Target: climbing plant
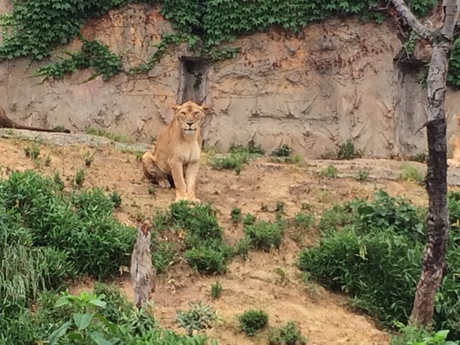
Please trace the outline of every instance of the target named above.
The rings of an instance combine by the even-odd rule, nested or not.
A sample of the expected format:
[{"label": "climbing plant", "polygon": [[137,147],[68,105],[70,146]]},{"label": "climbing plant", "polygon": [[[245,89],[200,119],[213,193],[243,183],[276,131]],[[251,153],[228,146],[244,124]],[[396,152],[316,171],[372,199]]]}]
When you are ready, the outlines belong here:
[{"label": "climbing plant", "polygon": [[[326,19],[332,16],[345,15],[360,15],[362,19],[371,19],[381,22],[386,12],[378,10],[386,4],[375,0],[221,0],[160,0],[161,12],[165,19],[170,21],[175,33],[164,35],[155,52],[145,63],[131,68],[128,72],[132,74],[148,72],[169,47],[184,42],[198,54],[206,54],[216,60],[234,57],[238,50],[234,48],[221,48],[221,43],[234,40],[238,35],[264,31],[275,25],[286,30],[296,31],[312,22]],[[24,57],[39,60],[49,56],[56,46],[67,43],[77,36],[86,20],[100,16],[111,9],[115,9],[130,3],[152,3],[156,1],[148,0],[13,0],[13,12],[0,16],[0,25],[3,29],[3,42],[0,46],[0,60]],[[121,57],[110,52],[107,47],[94,40],[84,40],[81,52],[68,53],[69,57],[56,63],[44,66],[36,74],[58,78],[77,69],[91,67],[106,80],[121,71]],[[412,0],[408,2],[415,14],[422,17],[435,7],[436,0]]]}]

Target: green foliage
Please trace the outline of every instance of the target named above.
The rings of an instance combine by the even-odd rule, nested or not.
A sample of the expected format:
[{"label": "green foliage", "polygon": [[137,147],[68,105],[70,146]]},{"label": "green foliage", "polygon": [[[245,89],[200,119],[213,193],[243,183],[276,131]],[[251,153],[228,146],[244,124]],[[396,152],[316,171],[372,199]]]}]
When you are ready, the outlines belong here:
[{"label": "green foliage", "polygon": [[[425,218],[427,209],[416,208],[403,198],[393,198],[383,191],[379,191],[371,202],[357,199],[340,206],[336,205],[330,210],[323,213],[320,223],[322,236],[319,247],[304,249],[299,256],[299,268],[310,273],[313,278],[332,289],[344,291],[350,294],[354,304],[379,318],[387,326],[392,326],[394,320],[406,323],[411,312],[416,284],[420,276],[422,255],[426,240]],[[434,322],[437,329],[450,329],[455,338],[460,334],[460,308],[457,273],[460,266],[460,236],[454,224],[449,234],[448,249],[446,258],[449,269],[436,295]],[[448,199],[450,223],[455,224],[460,218],[460,197],[458,193],[449,193]]]},{"label": "green foliage", "polygon": [[184,328],[189,336],[193,336],[193,331],[198,330],[212,328],[213,324],[217,319],[217,316],[215,312],[213,312],[211,307],[203,305],[200,303],[195,303],[189,302],[190,310],[186,311],[178,310],[177,313],[177,321],[180,327]]},{"label": "green foliage", "polygon": [[451,86],[456,89],[460,89],[460,36],[454,42],[451,52],[448,69],[447,82]]},{"label": "green foliage", "polygon": [[153,263],[157,271],[157,273],[161,273],[166,272],[167,268],[171,265],[176,261],[177,253],[176,249],[173,244],[174,243],[168,242],[160,242],[155,245],[152,251],[152,257]]},{"label": "green foliage", "polygon": [[426,152],[422,152],[408,157],[409,162],[410,161],[413,161],[422,163],[426,163],[427,158],[427,154]]},{"label": "green foliage", "polygon": [[363,154],[364,153],[360,150],[356,149],[352,140],[347,140],[347,142],[343,144],[339,145],[339,147],[337,153],[337,159],[340,160],[350,160],[356,158],[361,158]]},{"label": "green foliage", "polygon": [[231,218],[234,223],[239,223],[241,220],[241,209],[236,207],[233,207],[231,211]]},{"label": "green foliage", "polygon": [[401,180],[413,181],[418,183],[421,184],[423,183],[425,178],[424,175],[420,172],[418,168],[412,165],[408,164],[403,164],[401,168],[401,172],[399,176]]},{"label": "green foliage", "polygon": [[[93,275],[97,277],[107,277],[117,272],[119,267],[129,263],[129,254],[132,250],[135,239],[135,231],[120,224],[113,216],[114,202],[100,190],[96,189],[85,190],[68,195],[63,193],[61,186],[57,186],[51,178],[45,178],[32,171],[12,172],[9,179],[0,182],[0,197],[9,213],[5,213],[11,229],[19,227],[24,240],[16,245],[24,247],[24,251],[45,251],[48,258],[54,257],[57,277],[62,274],[71,272],[60,272],[70,264],[81,274]],[[51,256],[54,250],[62,254]],[[67,264],[57,264],[66,258]],[[37,260],[44,264],[45,260]]]},{"label": "green foliage", "polygon": [[122,56],[118,56],[111,52],[108,47],[96,40],[87,40],[80,36],[80,38],[83,42],[81,51],[73,53],[69,52],[65,53],[70,56],[69,58],[45,65],[39,68],[35,73],[36,76],[46,75],[54,78],[55,79],[62,79],[66,73],[72,73],[79,69],[85,69],[90,67],[94,70],[94,74],[90,79],[100,75],[104,81],[121,72],[122,68],[121,60]]},{"label": "green foliage", "polygon": [[121,206],[122,200],[121,196],[118,192],[114,191],[109,196],[114,205],[114,208],[117,208]]},{"label": "green foliage", "polygon": [[313,215],[303,212],[298,212],[294,217],[294,222],[295,226],[302,228],[309,228],[313,227],[315,223],[315,219]]},{"label": "green foliage", "polygon": [[26,157],[29,157],[33,159],[37,159],[39,157],[40,153],[40,146],[36,144],[32,144],[31,146],[28,146],[24,148],[24,153]]},{"label": "green foliage", "polygon": [[[209,204],[194,204],[184,201],[181,201],[170,204],[170,214],[162,213],[157,213],[154,217],[154,223],[163,231],[168,228],[173,229],[180,229],[185,231],[184,246],[186,250],[184,256],[190,266],[199,272],[205,274],[221,274],[225,272],[227,268],[227,262],[235,253],[234,249],[230,246],[225,245],[223,241],[223,232],[217,221],[216,212]],[[155,265],[160,268],[164,267],[172,261],[167,255],[165,259],[154,256]],[[169,253],[174,255],[174,251]],[[159,260],[161,265],[158,265]]]},{"label": "green foliage", "polygon": [[457,345],[460,343],[457,341],[446,341],[449,332],[448,330],[443,330],[431,333],[431,335],[426,329],[413,326],[404,326],[398,322],[396,325],[400,330],[401,333],[397,335],[391,337],[390,345]]},{"label": "green foliage", "polygon": [[337,168],[333,165],[328,165],[327,167],[320,171],[319,176],[322,177],[330,179],[337,178],[339,177]]},{"label": "green foliage", "polygon": [[253,248],[265,251],[269,251],[273,248],[279,248],[282,241],[283,229],[278,222],[272,223],[267,222],[262,220],[260,220],[252,225],[247,225],[244,230],[247,238],[249,239],[250,245]]},{"label": "green foliage", "polygon": [[242,169],[243,165],[248,163],[250,158],[260,155],[264,155],[264,151],[260,145],[256,145],[254,141],[251,140],[246,146],[231,143],[229,150],[229,154],[225,156],[217,155],[212,155],[210,158],[210,166],[214,169],[218,170],[227,169],[231,170],[232,168],[239,175]]},{"label": "green foliage", "polygon": [[90,167],[93,161],[95,156],[95,152],[91,154],[89,151],[86,151],[84,157],[85,165],[86,167]]},{"label": "green foliage", "polygon": [[85,170],[83,169],[79,169],[76,174],[74,179],[74,183],[75,187],[82,187],[83,183],[85,179]]},{"label": "green foliage", "polygon": [[246,237],[244,237],[237,242],[235,250],[235,254],[240,256],[244,260],[248,259],[247,258],[250,246],[250,240]]},{"label": "green foliage", "polygon": [[269,345],[306,345],[306,339],[297,328],[297,324],[292,321],[288,321],[284,326],[277,328],[273,329],[269,334]]},{"label": "green foliage", "polygon": [[219,298],[222,294],[223,289],[221,285],[217,280],[216,282],[211,285],[211,296],[214,300],[215,299]]},{"label": "green foliage", "polygon": [[116,142],[125,143],[130,143],[131,141],[130,139],[122,135],[117,134],[110,132],[107,131],[103,129],[94,128],[89,126],[85,129],[85,133],[91,135],[99,136],[104,137]]},{"label": "green foliage", "polygon": [[241,315],[240,314],[239,319],[240,329],[249,336],[253,336],[258,330],[265,328],[268,324],[268,315],[262,310],[251,309],[246,311]]},{"label": "green foliage", "polygon": [[[220,1],[214,0],[161,0],[161,12],[166,19],[170,21],[176,32],[171,34],[164,34],[154,54],[144,63],[129,70],[131,74],[144,73],[150,70],[156,61],[160,59],[171,45],[177,45],[185,42],[190,50],[195,50],[197,55],[208,56],[217,61],[234,57],[239,48],[217,47],[221,42],[232,41],[239,35],[265,31],[275,25],[283,29],[296,31],[310,23],[339,15],[361,15],[363,19],[372,19],[382,23],[383,16],[373,10],[379,3],[374,0],[351,0],[333,3],[315,2],[305,2],[305,0],[266,0],[254,3],[241,0]],[[50,55],[53,48],[69,42],[76,37],[85,21],[102,15],[111,9],[115,9],[130,3],[153,3],[149,0],[120,0],[86,1],[66,0],[52,1],[32,0],[24,2],[15,0],[12,13],[1,15],[0,24],[3,28],[3,42],[0,48],[0,60],[28,57],[39,60]],[[84,40],[80,35],[84,46],[81,52],[67,53],[70,57],[59,62],[42,67],[38,73],[61,79],[65,73],[73,72],[77,69],[91,67],[105,80],[121,71],[121,57],[109,52],[107,47],[96,41]],[[425,16],[435,5],[435,0],[411,0],[409,4],[417,16]],[[456,61],[454,50],[452,61]]]},{"label": "green foliage", "polygon": [[292,151],[292,150],[288,145],[284,144],[283,145],[276,149],[271,153],[271,156],[280,157],[287,157],[291,155]]},{"label": "green foliage", "polygon": [[369,178],[369,173],[370,173],[368,169],[362,169],[360,170],[359,170],[354,178],[358,181],[367,181]]}]

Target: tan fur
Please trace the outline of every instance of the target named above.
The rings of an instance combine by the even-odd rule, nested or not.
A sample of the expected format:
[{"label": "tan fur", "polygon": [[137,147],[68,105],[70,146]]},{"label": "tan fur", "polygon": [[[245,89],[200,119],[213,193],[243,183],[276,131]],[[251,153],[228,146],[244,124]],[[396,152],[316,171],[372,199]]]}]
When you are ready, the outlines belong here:
[{"label": "tan fur", "polygon": [[168,177],[172,176],[176,190],[176,201],[181,200],[199,201],[195,196],[196,182],[200,165],[200,161],[202,140],[200,131],[200,127],[205,117],[205,113],[208,108],[207,106],[200,106],[193,102],[189,101],[181,105],[175,105],[172,107],[175,113],[172,121],[159,135],[153,152],[146,152],[142,158],[144,175],[153,182],[158,183],[160,187],[167,188],[171,187]]},{"label": "tan fur", "polygon": [[6,113],[2,107],[0,107],[0,128],[22,129],[27,130],[45,132],[57,132],[70,133],[70,130],[66,129],[63,130],[45,129],[35,127],[31,127],[18,124],[7,117]]},{"label": "tan fur", "polygon": [[457,120],[458,125],[457,134],[455,140],[455,145],[452,159],[448,159],[447,161],[449,166],[459,168],[460,166],[460,117],[458,117]]}]

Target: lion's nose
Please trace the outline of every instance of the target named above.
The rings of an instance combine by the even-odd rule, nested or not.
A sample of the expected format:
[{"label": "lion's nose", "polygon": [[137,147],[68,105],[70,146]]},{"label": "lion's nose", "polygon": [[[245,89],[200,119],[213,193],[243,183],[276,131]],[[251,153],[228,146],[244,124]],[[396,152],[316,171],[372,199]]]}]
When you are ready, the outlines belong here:
[{"label": "lion's nose", "polygon": [[193,122],[187,122],[187,124],[190,128],[193,124]]}]

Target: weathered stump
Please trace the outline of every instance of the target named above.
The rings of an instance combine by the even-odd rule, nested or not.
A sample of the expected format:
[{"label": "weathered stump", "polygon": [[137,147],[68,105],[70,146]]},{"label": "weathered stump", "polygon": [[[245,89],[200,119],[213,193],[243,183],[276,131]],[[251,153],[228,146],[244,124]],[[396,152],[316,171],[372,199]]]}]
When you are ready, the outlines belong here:
[{"label": "weathered stump", "polygon": [[137,307],[141,308],[143,304],[149,300],[151,295],[155,290],[156,271],[153,265],[150,248],[151,238],[151,227],[146,221],[144,223],[138,226],[136,242],[131,257],[131,265],[130,269],[131,279],[134,291],[134,302]]}]

